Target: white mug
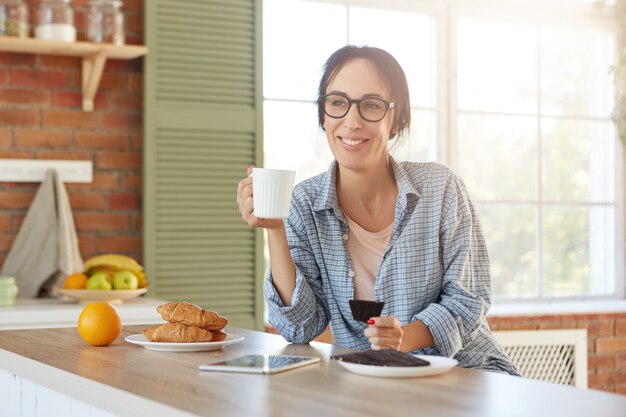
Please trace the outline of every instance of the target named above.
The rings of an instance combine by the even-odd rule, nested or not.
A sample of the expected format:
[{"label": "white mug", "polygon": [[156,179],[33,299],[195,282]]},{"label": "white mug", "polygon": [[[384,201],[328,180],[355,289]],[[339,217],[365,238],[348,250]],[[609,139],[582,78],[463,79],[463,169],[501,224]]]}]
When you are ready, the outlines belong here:
[{"label": "white mug", "polygon": [[254,208],[254,215],[259,218],[272,219],[282,219],[288,217],[296,171],[259,168],[252,168]]}]

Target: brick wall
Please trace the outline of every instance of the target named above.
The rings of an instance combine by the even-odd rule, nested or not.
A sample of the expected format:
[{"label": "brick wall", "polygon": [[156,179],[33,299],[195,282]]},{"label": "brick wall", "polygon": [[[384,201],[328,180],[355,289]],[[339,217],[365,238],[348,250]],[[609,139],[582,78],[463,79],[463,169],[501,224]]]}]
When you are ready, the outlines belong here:
[{"label": "brick wall", "polygon": [[503,317],[489,317],[488,321],[492,330],[526,330],[549,329],[587,329],[588,335],[588,388],[624,394],[626,394],[626,312],[618,314],[587,314]]},{"label": "brick wall", "polygon": [[[108,60],[103,74],[95,101],[95,112],[81,111],[81,60],[76,58],[0,52],[0,158],[92,160],[94,167],[94,181],[89,184],[67,184],[83,258],[99,253],[112,252],[127,254],[141,261],[142,248],[141,217],[142,158],[142,112],[143,68],[141,59],[126,61]],[[0,182],[0,268],[4,261],[39,184]],[[143,44],[143,0],[125,0],[123,9],[126,15],[127,44]],[[79,40],[84,40],[86,14],[88,0],[73,0]],[[36,0],[28,0],[32,7]]]}]

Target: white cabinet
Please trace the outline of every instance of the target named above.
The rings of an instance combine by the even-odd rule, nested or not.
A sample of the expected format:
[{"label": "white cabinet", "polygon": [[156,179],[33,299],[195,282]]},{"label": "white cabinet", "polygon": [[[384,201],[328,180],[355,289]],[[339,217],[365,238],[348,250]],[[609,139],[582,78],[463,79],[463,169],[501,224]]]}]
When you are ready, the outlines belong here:
[{"label": "white cabinet", "polygon": [[103,411],[75,399],[63,395],[4,370],[0,369],[0,417],[115,417],[114,415]]}]

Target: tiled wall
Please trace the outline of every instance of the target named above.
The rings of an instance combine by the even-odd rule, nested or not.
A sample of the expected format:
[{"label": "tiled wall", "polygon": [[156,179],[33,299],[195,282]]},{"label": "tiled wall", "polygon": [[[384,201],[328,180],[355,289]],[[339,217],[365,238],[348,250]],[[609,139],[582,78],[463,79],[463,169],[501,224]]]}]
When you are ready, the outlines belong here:
[{"label": "tiled wall", "polygon": [[[76,58],[0,52],[0,158],[92,160],[94,165],[94,181],[90,184],[67,184],[78,233],[83,259],[97,253],[109,252],[124,253],[141,260],[142,247],[141,216],[142,158],[142,114],[143,68],[141,59],[126,61],[109,60],[106,65],[95,101],[95,112],[81,111],[81,60]],[[0,182],[0,267],[3,262],[16,235],[39,184]],[[125,0],[123,9],[126,15],[127,44],[143,44],[143,0]],[[86,15],[88,0],[73,0],[79,40],[84,39]],[[36,0],[28,0],[32,7]]]}]

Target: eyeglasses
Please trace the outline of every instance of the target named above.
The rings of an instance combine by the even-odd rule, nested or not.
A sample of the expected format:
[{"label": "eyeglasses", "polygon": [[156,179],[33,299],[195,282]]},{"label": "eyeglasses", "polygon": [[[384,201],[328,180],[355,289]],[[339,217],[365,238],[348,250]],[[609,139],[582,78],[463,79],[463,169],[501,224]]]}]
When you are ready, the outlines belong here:
[{"label": "eyeglasses", "polygon": [[360,99],[349,99],[344,96],[336,94],[320,95],[320,101],[322,101],[325,114],[332,118],[343,118],[349,111],[353,103],[356,104],[360,116],[365,120],[369,122],[377,122],[383,119],[389,109],[395,108],[396,103],[387,101],[380,98],[371,97]]}]

